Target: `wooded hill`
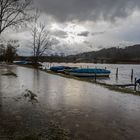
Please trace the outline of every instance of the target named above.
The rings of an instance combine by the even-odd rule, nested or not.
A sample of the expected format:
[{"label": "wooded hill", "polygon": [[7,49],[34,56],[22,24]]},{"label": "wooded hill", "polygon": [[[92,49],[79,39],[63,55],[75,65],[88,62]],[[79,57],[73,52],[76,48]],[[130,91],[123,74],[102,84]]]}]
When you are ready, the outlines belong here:
[{"label": "wooded hill", "polygon": [[123,48],[121,48],[117,47],[119,48],[114,47],[105,49],[100,49],[102,50],[96,51],[88,52],[75,55],[68,56],[67,59],[68,61],[83,62],[87,62],[91,63],[89,62],[100,63],[140,63],[140,45],[133,45],[135,46],[130,46]]}]

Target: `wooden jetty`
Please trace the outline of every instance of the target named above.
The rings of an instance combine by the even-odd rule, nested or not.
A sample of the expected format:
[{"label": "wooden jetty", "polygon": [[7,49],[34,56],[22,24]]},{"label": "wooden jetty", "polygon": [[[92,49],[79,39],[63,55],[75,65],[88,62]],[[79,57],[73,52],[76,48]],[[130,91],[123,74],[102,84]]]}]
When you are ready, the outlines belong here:
[{"label": "wooden jetty", "polygon": [[119,84],[113,86],[124,87],[122,88],[129,87],[134,87],[135,92],[137,90],[137,86],[140,85],[140,79],[137,80],[137,78],[135,78],[135,82],[132,84],[123,84],[117,85]]},{"label": "wooden jetty", "polygon": [[113,86],[123,87],[126,87],[135,86],[135,84],[122,84],[118,85],[119,84]]}]

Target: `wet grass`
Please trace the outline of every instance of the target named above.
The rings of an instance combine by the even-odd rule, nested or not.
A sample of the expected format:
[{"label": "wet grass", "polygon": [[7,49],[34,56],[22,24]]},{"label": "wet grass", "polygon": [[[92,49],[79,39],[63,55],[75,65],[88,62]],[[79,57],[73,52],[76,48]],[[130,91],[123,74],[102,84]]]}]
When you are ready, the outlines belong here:
[{"label": "wet grass", "polygon": [[32,100],[36,99],[37,95],[30,90],[26,89],[25,92],[24,97],[28,98],[26,97],[28,97]]},{"label": "wet grass", "polygon": [[83,81],[93,83],[104,87],[109,89],[113,91],[117,91],[123,93],[131,94],[140,96],[140,91],[135,91],[132,89],[124,88],[113,85],[108,84],[104,83],[101,83],[97,81],[86,78],[82,78],[76,77],[73,76],[60,73],[56,73],[48,70],[42,70],[50,74],[52,74],[60,76],[67,78],[74,79],[81,81]]},{"label": "wet grass", "polygon": [[140,91],[135,91],[132,89],[119,87],[114,85],[111,85],[103,83],[98,83],[98,84],[107,88],[111,90],[116,91],[123,93],[131,94],[140,96]]},{"label": "wet grass", "polygon": [[23,133],[17,132],[18,133],[11,135],[13,136],[6,136],[4,137],[3,135],[3,138],[8,138],[5,140],[70,140],[70,135],[69,130],[67,130],[63,128],[57,123],[53,121],[50,121],[46,127],[46,128],[47,129],[36,132]]},{"label": "wet grass", "polygon": [[30,135],[22,136],[17,136],[13,139],[18,140],[39,140],[39,137],[35,134],[28,134]]},{"label": "wet grass", "polygon": [[23,94],[24,97],[29,99],[30,102],[34,103],[38,103],[37,95],[30,90],[26,89]]},{"label": "wet grass", "polygon": [[48,130],[45,132],[47,132],[46,135],[46,139],[51,140],[69,140],[69,134],[68,130],[64,129],[61,127],[60,126],[60,125],[52,121],[51,121],[49,125]]},{"label": "wet grass", "polygon": [[13,73],[15,72],[9,71],[8,72],[1,74],[4,76],[12,76],[17,77],[17,74]]}]

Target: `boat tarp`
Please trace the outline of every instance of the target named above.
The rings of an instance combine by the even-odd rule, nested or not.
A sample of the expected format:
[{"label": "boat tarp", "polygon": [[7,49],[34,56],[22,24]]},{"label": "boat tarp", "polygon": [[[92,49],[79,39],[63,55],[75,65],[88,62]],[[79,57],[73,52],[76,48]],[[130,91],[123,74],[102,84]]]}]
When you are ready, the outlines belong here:
[{"label": "boat tarp", "polygon": [[69,72],[80,73],[103,73],[107,74],[112,73],[108,70],[104,69],[99,69],[93,68],[95,69],[91,68],[86,69],[85,67],[85,69],[83,68],[81,69],[75,69],[69,70]]},{"label": "boat tarp", "polygon": [[64,66],[54,66],[50,68],[50,70],[55,71],[63,70],[66,69],[70,69],[72,67]]}]

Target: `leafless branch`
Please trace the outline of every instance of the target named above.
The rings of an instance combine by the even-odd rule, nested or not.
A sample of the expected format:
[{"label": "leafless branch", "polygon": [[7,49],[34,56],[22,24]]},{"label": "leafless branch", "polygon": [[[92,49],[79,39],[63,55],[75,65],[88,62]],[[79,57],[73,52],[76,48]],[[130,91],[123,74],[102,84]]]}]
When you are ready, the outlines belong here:
[{"label": "leafless branch", "polygon": [[31,10],[30,7],[32,0],[0,0],[0,34],[5,30],[10,27],[12,26],[16,26],[24,22],[29,21],[32,17],[28,14],[29,10]]}]

